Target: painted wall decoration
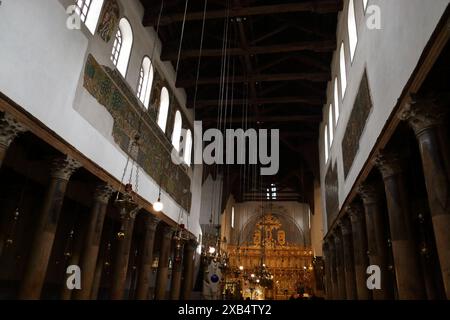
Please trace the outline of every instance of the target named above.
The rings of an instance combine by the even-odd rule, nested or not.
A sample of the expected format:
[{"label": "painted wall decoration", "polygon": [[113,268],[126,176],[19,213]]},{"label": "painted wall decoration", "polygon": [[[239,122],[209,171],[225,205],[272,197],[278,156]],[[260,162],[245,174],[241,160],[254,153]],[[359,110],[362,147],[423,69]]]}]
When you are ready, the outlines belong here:
[{"label": "painted wall decoration", "polygon": [[125,153],[129,150],[129,146],[139,127],[139,115],[143,116],[140,132],[142,143],[137,156],[132,155],[145,172],[157,182],[161,184],[163,189],[183,208],[189,212],[191,203],[190,178],[183,166],[174,164],[171,159],[170,153],[172,149],[171,143],[157,125],[154,113],[142,112],[143,108],[132,90],[125,82],[117,70],[112,70],[99,64],[92,55],[89,55],[85,66],[84,87],[102,105],[107,109],[114,119],[113,136],[115,141]]},{"label": "painted wall decoration", "polygon": [[101,17],[98,29],[98,34],[105,42],[109,42],[114,34],[117,28],[119,22],[120,12],[119,6],[116,0],[107,0],[104,6]]},{"label": "painted wall decoration", "polygon": [[336,163],[334,166],[330,165],[325,178],[325,193],[326,209],[328,225],[330,225],[337,216],[339,209],[339,186],[337,172],[337,168]]},{"label": "painted wall decoration", "polygon": [[358,153],[360,145],[360,139],[366,125],[368,118],[373,107],[370,92],[368,80],[366,72],[364,72],[352,111],[342,143],[343,161],[345,178],[346,178],[352,166],[357,153]]}]

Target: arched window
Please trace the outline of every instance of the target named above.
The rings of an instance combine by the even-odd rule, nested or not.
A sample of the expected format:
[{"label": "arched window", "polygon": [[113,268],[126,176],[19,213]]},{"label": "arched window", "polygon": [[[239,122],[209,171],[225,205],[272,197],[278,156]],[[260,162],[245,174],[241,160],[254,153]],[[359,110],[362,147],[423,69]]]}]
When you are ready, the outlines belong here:
[{"label": "arched window", "polygon": [[325,125],[324,132],[324,142],[325,158],[325,162],[329,161],[328,160],[329,154],[328,155],[329,151],[328,136],[328,127],[329,126]]},{"label": "arched window", "polygon": [[335,118],[335,125],[337,125],[340,116],[339,101],[338,81],[337,77],[335,77],[335,78],[334,85],[334,100]]},{"label": "arched window", "polygon": [[119,23],[119,28],[116,34],[112,52],[111,59],[114,64],[122,75],[124,78],[126,75],[133,42],[133,34],[131,26],[126,18],[122,18]]},{"label": "arched window", "polygon": [[167,89],[168,88],[163,87],[161,91],[160,98],[160,103],[158,116],[157,123],[164,133],[165,132],[167,123],[168,113],[170,101],[169,100],[169,93]]},{"label": "arched window", "polygon": [[329,111],[329,135],[330,135],[329,139],[330,147],[332,146],[334,138],[334,134],[333,117],[333,111],[332,104],[330,104]]},{"label": "arched window", "polygon": [[345,95],[347,84],[346,64],[345,55],[345,48],[344,43],[343,41],[341,46],[340,53],[340,70],[341,90],[341,95],[343,101]]},{"label": "arched window", "polygon": [[95,34],[95,32],[100,15],[104,0],[76,0],[76,13],[80,16],[81,20],[86,26],[91,33],[91,34]]},{"label": "arched window", "polygon": [[152,87],[154,73],[153,72],[153,67],[149,58],[145,57],[143,60],[140,71],[140,75],[138,84],[137,95],[140,100],[147,109],[149,105],[151,91]]},{"label": "arched window", "polygon": [[366,10],[368,2],[368,0],[363,0],[363,6],[364,12]]},{"label": "arched window", "polygon": [[184,155],[184,161],[189,167],[191,163],[192,147],[192,134],[190,130],[187,130],[186,137],[185,136]]},{"label": "arched window", "polygon": [[348,15],[348,27],[349,39],[350,53],[351,61],[353,61],[354,56],[356,49],[358,41],[358,36],[357,31],[356,20],[354,4],[354,0],[349,0]]},{"label": "arched window", "polygon": [[178,110],[175,115],[175,119],[174,124],[172,136],[172,145],[174,146],[175,150],[180,151],[180,143],[182,127],[182,119],[181,114]]}]

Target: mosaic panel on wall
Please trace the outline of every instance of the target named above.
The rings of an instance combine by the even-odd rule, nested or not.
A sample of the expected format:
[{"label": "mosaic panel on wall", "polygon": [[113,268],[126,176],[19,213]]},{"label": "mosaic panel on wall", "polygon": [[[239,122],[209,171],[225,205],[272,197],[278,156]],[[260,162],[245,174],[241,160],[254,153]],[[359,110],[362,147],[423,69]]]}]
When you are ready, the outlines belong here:
[{"label": "mosaic panel on wall", "polygon": [[[125,82],[117,70],[112,70],[105,66],[101,66],[90,54],[85,65],[84,86],[91,95],[102,105],[107,109],[114,119],[113,134],[114,140],[124,152],[128,152],[130,143],[140,127],[140,134],[142,143],[137,156],[132,154],[144,171],[158,183],[161,183],[162,188],[183,208],[189,212],[191,203],[190,178],[183,166],[176,165],[172,162],[170,153],[172,149],[172,145],[156,123],[156,112],[149,107],[149,112],[142,112],[143,108],[134,93]],[[140,126],[140,116],[144,117]]]},{"label": "mosaic panel on wall", "polygon": [[360,145],[360,139],[366,125],[368,118],[373,107],[370,92],[368,80],[366,72],[364,72],[350,117],[342,143],[344,174],[346,179],[352,166],[357,153],[358,153]]},{"label": "mosaic panel on wall", "polygon": [[334,166],[330,165],[325,178],[325,186],[326,208],[328,225],[332,225],[331,224],[338,214],[339,208],[339,189],[337,172],[337,168],[336,163]]},{"label": "mosaic panel on wall", "polygon": [[120,12],[119,6],[116,0],[107,0],[104,6],[100,20],[97,32],[102,39],[106,42],[110,41],[113,34],[115,32],[119,22]]}]

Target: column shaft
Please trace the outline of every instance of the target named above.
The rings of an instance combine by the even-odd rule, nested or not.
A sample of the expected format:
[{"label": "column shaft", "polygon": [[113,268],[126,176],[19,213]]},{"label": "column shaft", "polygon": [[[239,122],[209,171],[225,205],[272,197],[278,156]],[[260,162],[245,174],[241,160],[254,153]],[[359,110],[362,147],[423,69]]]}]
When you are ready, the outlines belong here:
[{"label": "column shaft", "polygon": [[410,200],[407,191],[406,182],[403,175],[399,156],[392,154],[385,154],[377,157],[376,162],[383,176],[384,181],[389,217],[392,246],[396,276],[398,293],[399,299],[403,300],[426,299],[425,290],[421,273],[416,244],[414,239],[410,204]]},{"label": "column shaft", "polygon": [[346,298],[349,300],[357,300],[356,283],[356,279],[354,265],[354,260],[353,256],[354,252],[353,245],[352,232],[350,222],[345,216],[339,223],[342,233],[343,254],[344,260],[344,265],[346,285]]},{"label": "column shaft", "polygon": [[105,218],[107,210],[108,203],[113,191],[108,185],[101,185],[96,188],[94,198],[94,202],[90,213],[85,237],[83,245],[83,251],[80,260],[81,262],[80,267],[82,271],[81,283],[82,282],[81,290],[77,290],[74,294],[74,299],[79,300],[86,300],[90,299],[95,273],[103,228]]},{"label": "column shaft", "polygon": [[323,249],[324,256],[325,260],[325,278],[326,292],[326,296],[327,300],[332,300],[333,298],[331,272],[331,262],[330,251],[329,246],[327,242],[324,242]]},{"label": "column shaft", "polygon": [[388,249],[383,216],[382,198],[379,190],[374,186],[365,184],[360,187],[359,192],[360,195],[363,200],[364,206],[368,246],[369,259],[370,265],[375,265],[380,267],[381,273],[381,289],[373,290],[373,300],[388,300],[393,299],[393,295],[392,284],[390,280],[390,272],[388,269]]},{"label": "column shaft", "polygon": [[330,265],[331,276],[332,298],[334,300],[338,300],[339,298],[339,293],[338,280],[336,262],[336,252],[334,239],[332,236],[329,240]]},{"label": "column shaft", "polygon": [[343,250],[342,237],[341,233],[338,228],[334,233],[334,237],[336,252],[336,270],[337,274],[338,296],[338,300],[344,300],[347,298],[346,293],[346,276],[344,268],[344,254]]},{"label": "column shaft", "polygon": [[140,258],[138,270],[138,276],[136,294],[136,300],[149,300],[149,293],[151,277],[152,270],[153,256],[155,234],[159,219],[156,218],[149,214],[145,218],[145,232],[140,251]]},{"label": "column shaft", "polygon": [[353,244],[354,256],[353,254],[355,269],[355,275],[357,294],[358,300],[370,300],[370,295],[366,284],[367,276],[366,271],[368,266],[367,247],[367,241],[365,229],[364,214],[363,216],[362,207],[358,204],[354,204],[347,207],[347,211],[349,214],[351,222]]},{"label": "column shaft", "polygon": [[57,227],[60,214],[68,182],[71,175],[80,165],[73,160],[64,158],[55,160],[52,165],[51,178],[35,232],[34,240],[31,246],[29,259],[26,267],[19,294],[19,299],[39,299],[44,282]]},{"label": "column shaft", "polygon": [[182,242],[178,240],[178,243],[175,243],[175,257],[172,270],[172,276],[170,294],[170,300],[179,300],[180,298],[181,282],[182,275],[183,257],[183,252],[184,246]]},{"label": "column shaft", "polygon": [[189,300],[190,298],[193,287],[194,269],[194,258],[195,250],[197,246],[197,242],[194,240],[190,240],[185,246],[183,275],[181,291],[181,300]]},{"label": "column shaft", "polygon": [[443,280],[447,299],[450,299],[450,191],[450,181],[446,166],[444,150],[448,150],[448,144],[448,140],[443,141],[447,146],[441,147],[439,142],[438,133],[438,129],[445,118],[445,109],[439,107],[432,101],[414,101],[413,104],[409,105],[402,115],[403,120],[407,120],[410,125],[414,130],[419,144],[428,196],[429,205],[431,212],[434,232]]},{"label": "column shaft", "polygon": [[131,215],[125,217],[123,228],[124,237],[118,239],[117,248],[113,268],[113,273],[111,291],[111,300],[121,300],[124,298],[125,288],[127,277],[128,268],[131,245],[133,235],[135,216]]},{"label": "column shaft", "polygon": [[161,231],[163,232],[162,236],[161,247],[159,257],[159,261],[158,265],[156,282],[155,289],[155,300],[162,300],[166,299],[166,290],[168,277],[169,265],[168,267],[172,235],[172,230],[170,227],[166,227]]}]

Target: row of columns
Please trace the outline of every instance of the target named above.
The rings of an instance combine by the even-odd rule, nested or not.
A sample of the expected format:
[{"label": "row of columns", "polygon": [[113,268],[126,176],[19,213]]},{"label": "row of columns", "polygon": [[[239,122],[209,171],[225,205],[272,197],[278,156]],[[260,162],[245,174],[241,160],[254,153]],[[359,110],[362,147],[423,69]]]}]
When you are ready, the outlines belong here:
[{"label": "row of columns", "polygon": [[[365,182],[357,189],[363,204],[355,203],[345,208],[346,214],[339,220],[335,229],[331,231],[324,243],[324,251],[326,263],[326,273],[327,295],[328,299],[393,299],[393,294],[389,266],[388,267],[389,252],[385,232],[387,227],[390,231],[390,243],[398,298],[406,300],[427,298],[424,278],[414,236],[413,215],[405,172],[405,160],[399,152],[384,151],[375,158],[374,163],[382,175],[385,193],[373,183]],[[431,212],[434,235],[446,297],[450,298],[450,181],[445,153],[449,151],[448,140],[439,139],[438,131],[445,118],[445,108],[440,107],[435,100],[413,100],[401,113],[400,118],[408,123],[415,133],[419,145],[428,196],[429,207]],[[381,270],[381,290],[369,291],[366,283],[367,279],[366,268],[370,265],[378,265]],[[386,198],[388,214],[388,227],[383,220],[384,198]]]},{"label": "row of columns", "polygon": [[[52,161],[50,172],[50,179],[37,223],[28,261],[19,292],[19,299],[39,299],[43,288],[52,249],[68,183],[72,175],[82,165],[70,157],[58,157]],[[102,184],[97,187],[93,197],[93,202],[88,219],[82,234],[74,248],[74,252],[69,263],[81,266],[81,290],[69,291],[64,282],[61,298],[81,300],[97,299],[101,280],[105,256],[100,251],[102,234],[109,201],[115,190],[106,184]],[[124,216],[122,231],[125,236],[118,240],[113,268],[112,281],[110,291],[110,299],[117,300],[124,298],[130,253],[136,215],[131,214]],[[151,298],[149,292],[151,280],[153,257],[153,251],[157,227],[161,221],[148,213],[144,218],[144,234],[140,249],[137,282],[135,297],[138,301]],[[184,247],[184,264],[176,262],[173,266],[170,299],[189,299],[193,286],[194,260],[196,241],[192,239],[187,241]],[[168,226],[164,226],[161,246],[159,252],[159,261],[156,277],[155,299],[165,299],[168,276],[172,237],[175,230]],[[27,130],[6,113],[0,119],[0,167],[3,162],[7,151],[13,140],[20,134]],[[3,239],[0,243],[0,255],[3,248]]]}]

